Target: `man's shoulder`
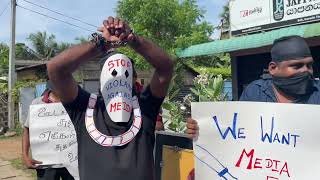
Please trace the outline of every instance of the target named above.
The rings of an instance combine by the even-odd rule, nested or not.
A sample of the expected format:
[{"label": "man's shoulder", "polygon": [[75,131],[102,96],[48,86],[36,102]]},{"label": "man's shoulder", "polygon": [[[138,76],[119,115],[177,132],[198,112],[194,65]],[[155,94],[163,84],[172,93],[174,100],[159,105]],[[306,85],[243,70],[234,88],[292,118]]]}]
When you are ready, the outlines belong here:
[{"label": "man's shoulder", "polygon": [[248,90],[251,89],[257,90],[258,89],[264,89],[268,87],[271,83],[271,80],[269,79],[258,79],[260,80],[256,80],[252,82],[248,85],[246,89]]}]

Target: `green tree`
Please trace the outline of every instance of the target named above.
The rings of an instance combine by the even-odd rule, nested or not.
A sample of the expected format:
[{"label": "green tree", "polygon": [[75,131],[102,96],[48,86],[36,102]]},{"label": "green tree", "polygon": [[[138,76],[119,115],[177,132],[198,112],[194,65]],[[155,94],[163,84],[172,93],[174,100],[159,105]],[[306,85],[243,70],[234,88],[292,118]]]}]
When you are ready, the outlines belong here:
[{"label": "green tree", "polygon": [[[9,48],[6,44],[2,43],[0,43],[0,76],[6,76],[8,72],[9,60]],[[20,59],[27,60],[38,59],[33,50],[32,50],[23,43],[18,43],[15,45],[16,59]]]},{"label": "green tree", "polygon": [[75,39],[78,44],[83,44],[81,43],[89,42],[89,37],[85,38],[87,37],[80,36],[82,37],[76,37]]},{"label": "green tree", "polygon": [[[203,20],[204,16],[203,15],[205,11],[199,8],[196,0],[118,0],[117,15],[129,22],[131,26],[137,34],[147,37],[157,43],[168,52],[172,55],[176,54],[174,49],[187,47],[191,45],[210,41],[210,37],[213,32],[213,26]],[[127,48],[122,48],[120,51],[127,54],[136,60],[136,64],[137,68],[144,69],[149,68],[143,60],[143,59]]]},{"label": "green tree", "polygon": [[231,61],[230,54],[228,53],[222,53],[213,55],[205,56],[200,56],[188,58],[184,59],[184,62],[188,65],[192,67],[206,67],[223,68],[227,68],[231,66]]},{"label": "green tree", "polygon": [[[16,57],[17,60],[39,60],[48,59],[54,56],[58,53],[70,47],[73,44],[63,42],[59,43],[56,42],[55,37],[54,35],[49,35],[48,36],[46,32],[39,32],[35,33],[31,33],[27,39],[31,42],[33,49],[29,48],[28,46],[23,43],[16,43],[15,47]],[[9,56],[9,46],[3,43],[0,43],[0,76],[6,76],[8,72]]]},{"label": "green tree", "polygon": [[7,76],[9,64],[9,48],[6,44],[0,43],[0,77],[5,76]]},{"label": "green tree", "polygon": [[[179,59],[175,58],[175,53],[176,49],[183,48],[193,45],[211,41],[210,36],[212,35],[214,28],[211,24],[204,20],[204,15],[205,11],[198,6],[196,0],[119,0],[116,10],[119,17],[129,22],[135,33],[148,38],[160,45],[165,50],[176,60],[175,73],[173,82],[169,90],[169,94],[163,105],[165,109],[170,110],[169,127],[170,129],[177,132],[182,132],[184,129],[184,115],[179,102],[175,101],[175,97],[179,92],[180,88],[183,84],[182,82],[184,68]],[[121,48],[119,51],[126,54],[135,60],[135,65],[137,69],[146,69],[150,66],[143,60],[144,59],[128,48]]]},{"label": "green tree", "polygon": [[28,36],[27,41],[28,39],[31,43],[32,47],[35,52],[36,56],[40,58],[38,59],[47,59],[47,60],[55,55],[55,50],[56,50],[58,45],[55,39],[55,36],[51,34],[52,35],[47,35],[47,33],[45,32],[35,32],[37,33],[32,33]]},{"label": "green tree", "polygon": [[31,43],[31,47],[32,45],[33,52],[36,57],[41,60],[47,60],[53,57],[58,53],[70,47],[73,44],[63,42],[59,43],[56,40],[56,39],[55,35],[51,34],[47,34],[47,32],[43,31],[45,32],[40,32],[32,33],[28,36],[27,41],[28,39]]},{"label": "green tree", "polygon": [[21,59],[26,60],[30,60],[39,59],[39,57],[37,57],[35,52],[23,43],[17,43],[15,47],[16,47],[15,52],[16,50],[16,58],[17,60]]},{"label": "green tree", "polygon": [[223,7],[222,13],[219,14],[219,16],[221,19],[222,24],[222,28],[227,29],[229,29],[230,25],[230,13],[229,6],[229,2],[227,2]]},{"label": "green tree", "polygon": [[221,22],[219,26],[217,26],[217,29],[221,31],[221,35],[220,39],[226,39],[230,38],[229,35],[230,37],[229,33],[230,29],[230,15],[229,2],[227,2],[223,7],[223,9],[221,13],[219,14],[219,18],[221,19],[220,23]]},{"label": "green tree", "polygon": [[227,98],[226,93],[225,95],[223,91],[224,85],[224,80],[221,75],[216,76],[218,77],[214,77],[214,75],[210,74],[200,74],[194,79],[194,83],[195,87],[190,89],[192,93],[195,97],[193,98],[195,99],[199,102],[221,101],[225,101]]},{"label": "green tree", "polygon": [[61,42],[62,43],[58,43],[56,48],[55,51],[55,56],[58,52],[59,53],[65,50],[66,49],[70,48],[72,45],[71,43]]}]

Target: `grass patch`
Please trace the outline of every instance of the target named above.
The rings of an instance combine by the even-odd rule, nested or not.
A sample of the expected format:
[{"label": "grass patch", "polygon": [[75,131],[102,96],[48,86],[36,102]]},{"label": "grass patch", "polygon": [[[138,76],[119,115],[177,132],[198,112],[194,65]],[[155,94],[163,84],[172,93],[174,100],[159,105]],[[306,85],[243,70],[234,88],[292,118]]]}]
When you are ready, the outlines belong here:
[{"label": "grass patch", "polygon": [[21,136],[23,133],[23,128],[20,124],[19,122],[13,130],[13,131],[17,133],[16,136]]},{"label": "grass patch", "polygon": [[27,169],[25,165],[23,163],[21,158],[16,158],[18,159],[10,160],[12,166],[16,168],[17,169],[18,169],[22,170],[28,174],[29,174],[33,177],[36,177],[36,171],[32,169]]}]

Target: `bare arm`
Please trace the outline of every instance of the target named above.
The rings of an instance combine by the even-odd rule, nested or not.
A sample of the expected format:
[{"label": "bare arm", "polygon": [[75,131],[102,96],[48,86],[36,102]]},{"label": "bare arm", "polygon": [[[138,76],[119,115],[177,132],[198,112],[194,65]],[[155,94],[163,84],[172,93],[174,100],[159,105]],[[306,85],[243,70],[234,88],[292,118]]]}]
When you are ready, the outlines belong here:
[{"label": "bare arm", "polygon": [[22,154],[23,158],[28,157],[29,155],[30,142],[29,141],[29,128],[24,127],[23,131],[22,142]]},{"label": "bare arm", "polygon": [[78,92],[78,88],[77,84],[72,75],[72,74],[81,64],[90,60],[102,54],[104,52],[101,50],[96,48],[96,46],[92,43],[86,43],[77,45],[66,50],[50,60],[47,64],[49,79],[52,81],[55,91],[60,98],[61,102],[65,103],[72,102],[77,96]]},{"label": "bare arm", "polygon": [[171,59],[167,53],[162,49],[158,46],[149,40],[146,39],[142,37],[136,36],[135,41],[135,43],[130,45],[132,48],[146,59],[155,69],[155,71],[151,80],[150,85],[151,91],[154,96],[159,97],[165,97],[172,77],[173,71],[173,63]]},{"label": "bare arm", "polygon": [[[150,86],[152,94],[157,97],[165,97],[172,77],[173,69],[173,63],[171,59],[167,53],[157,45],[149,40],[139,36],[135,36],[132,32],[128,24],[117,18],[109,17],[107,21],[106,19],[103,23],[104,26],[99,29],[105,39],[110,39],[110,32],[115,32],[117,39],[113,37],[113,40],[120,40],[120,41],[124,40],[128,41],[130,45],[134,50],[145,58],[155,69],[155,71],[151,80]],[[123,30],[122,33],[117,33],[117,28]]]}]

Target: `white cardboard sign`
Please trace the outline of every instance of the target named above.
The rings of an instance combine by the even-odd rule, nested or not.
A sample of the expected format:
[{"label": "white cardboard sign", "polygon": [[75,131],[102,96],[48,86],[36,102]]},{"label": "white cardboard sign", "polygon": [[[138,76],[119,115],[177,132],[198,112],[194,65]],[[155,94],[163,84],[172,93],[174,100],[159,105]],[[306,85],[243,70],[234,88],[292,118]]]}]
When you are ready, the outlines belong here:
[{"label": "white cardboard sign", "polygon": [[30,121],[29,130],[31,150],[33,159],[43,162],[40,167],[66,167],[70,173],[77,179],[79,177],[78,168],[78,156],[77,141],[75,129],[65,109],[61,103],[53,103],[49,104],[30,105]]},{"label": "white cardboard sign", "polygon": [[195,164],[195,172],[197,180],[221,180],[225,179],[254,180],[287,180],[320,179],[320,175],[316,173],[320,168],[320,143],[317,141],[320,136],[320,105],[314,105],[283,104],[271,103],[245,102],[203,102],[203,103],[192,103],[192,117],[198,121],[200,130],[198,139],[194,142]]}]

